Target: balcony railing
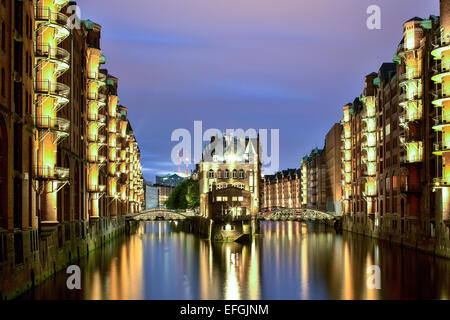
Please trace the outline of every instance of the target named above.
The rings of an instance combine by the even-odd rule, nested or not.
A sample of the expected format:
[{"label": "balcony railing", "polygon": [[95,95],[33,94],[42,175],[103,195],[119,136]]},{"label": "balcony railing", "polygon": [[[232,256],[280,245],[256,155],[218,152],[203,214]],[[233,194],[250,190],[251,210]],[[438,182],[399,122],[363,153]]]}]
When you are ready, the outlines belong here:
[{"label": "balcony railing", "polygon": [[441,127],[445,126],[450,125],[450,120],[445,119],[444,120],[442,115],[438,116],[433,118],[434,126],[437,127]]},{"label": "balcony railing", "polygon": [[41,179],[56,180],[61,181],[65,181],[69,179],[70,173],[70,169],[66,168],[47,166],[36,166],[35,169],[36,178]]},{"label": "balcony railing", "polygon": [[39,94],[46,94],[61,97],[67,99],[69,98],[70,92],[70,88],[66,85],[61,83],[55,82],[53,82],[49,80],[45,81],[35,81],[35,92]]},{"label": "balcony railing", "polygon": [[68,134],[70,129],[70,121],[66,119],[55,117],[46,116],[42,116],[40,117],[36,117],[35,120],[35,124],[38,129],[45,130],[49,130],[62,132]]},{"label": "balcony railing", "polygon": [[437,37],[433,42],[433,46],[437,48],[435,49],[431,52],[432,56],[436,57],[437,59],[441,59],[442,57],[442,52],[447,51],[445,50],[450,50],[450,38],[445,38]]},{"label": "balcony railing", "polygon": [[88,192],[102,193],[106,191],[106,186],[104,185],[93,184],[89,184],[88,187]]},{"label": "balcony railing", "polygon": [[443,187],[450,187],[450,183],[447,182],[444,178],[440,177],[436,178],[433,178],[433,183],[434,187],[442,188]]},{"label": "balcony railing", "polygon": [[62,13],[53,11],[49,8],[44,7],[40,6],[36,6],[35,9],[35,20],[38,21],[43,21],[58,24],[62,26],[66,26],[68,21],[68,17]]},{"label": "balcony railing", "polygon": [[66,50],[62,48],[58,47],[52,47],[48,45],[36,45],[35,48],[35,57],[40,58],[46,59],[57,60],[63,62],[67,65],[70,61],[70,53]]},{"label": "balcony railing", "polygon": [[445,91],[441,89],[440,90],[436,90],[434,94],[434,98],[432,102],[434,104],[432,105],[442,106],[444,101],[446,101],[450,100],[450,94],[446,89]]},{"label": "balcony railing", "polygon": [[399,82],[402,83],[406,81],[421,79],[422,74],[421,70],[417,68],[412,68],[414,69],[411,69],[407,72],[401,73],[399,77]]},{"label": "balcony railing", "polygon": [[450,147],[448,146],[443,144],[442,141],[433,144],[433,148],[434,152],[450,152]]},{"label": "balcony railing", "polygon": [[413,102],[414,101],[421,100],[421,96],[417,94],[408,96],[406,93],[402,93],[399,97],[399,103]]}]

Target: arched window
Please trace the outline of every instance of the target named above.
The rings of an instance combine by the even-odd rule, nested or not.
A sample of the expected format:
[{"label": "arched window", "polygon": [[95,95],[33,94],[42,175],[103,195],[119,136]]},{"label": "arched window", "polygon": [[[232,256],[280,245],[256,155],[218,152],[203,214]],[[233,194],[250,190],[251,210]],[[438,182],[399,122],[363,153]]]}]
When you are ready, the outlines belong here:
[{"label": "arched window", "polygon": [[237,170],[235,170],[237,169],[233,170],[233,178],[238,178]]},{"label": "arched window", "polygon": [[222,170],[218,170],[217,172],[217,176],[220,180],[222,177]]},{"label": "arched window", "polygon": [[209,170],[208,176],[210,179],[214,178],[214,172],[211,168],[211,170]]},{"label": "arched window", "polygon": [[239,177],[240,179],[244,179],[245,178],[245,174],[244,170],[241,169],[239,172]]},{"label": "arched window", "polygon": [[229,178],[229,172],[227,168],[225,171],[224,178],[227,179]]}]

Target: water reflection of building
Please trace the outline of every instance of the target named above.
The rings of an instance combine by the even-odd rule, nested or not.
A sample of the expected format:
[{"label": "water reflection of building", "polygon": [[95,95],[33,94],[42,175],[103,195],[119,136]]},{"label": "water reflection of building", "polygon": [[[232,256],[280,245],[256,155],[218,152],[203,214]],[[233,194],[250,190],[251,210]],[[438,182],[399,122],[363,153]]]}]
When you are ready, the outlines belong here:
[{"label": "water reflection of building", "polygon": [[234,299],[232,300],[247,299],[254,300],[261,299],[261,280],[260,248],[256,238],[249,244],[227,243],[213,243],[204,241],[200,242],[200,253],[199,258],[201,274],[199,279],[200,285],[199,299]]}]

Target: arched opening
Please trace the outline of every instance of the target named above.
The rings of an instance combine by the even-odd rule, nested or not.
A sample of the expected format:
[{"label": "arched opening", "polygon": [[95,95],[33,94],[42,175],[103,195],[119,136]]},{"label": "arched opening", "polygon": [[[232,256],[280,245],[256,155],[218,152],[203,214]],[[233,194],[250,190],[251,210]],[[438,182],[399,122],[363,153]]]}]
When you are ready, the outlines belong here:
[{"label": "arched opening", "polygon": [[[4,204],[8,203],[8,185],[7,181],[8,167],[8,144],[6,126],[4,121],[2,117],[0,117],[0,203]],[[7,214],[8,206],[4,205],[0,205],[0,226],[6,229],[7,227]]]}]

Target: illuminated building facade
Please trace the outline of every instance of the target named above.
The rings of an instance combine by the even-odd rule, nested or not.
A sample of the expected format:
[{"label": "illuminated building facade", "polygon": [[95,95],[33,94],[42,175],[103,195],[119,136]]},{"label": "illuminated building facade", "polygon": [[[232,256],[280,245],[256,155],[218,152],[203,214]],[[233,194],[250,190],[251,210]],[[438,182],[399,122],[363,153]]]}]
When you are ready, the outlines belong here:
[{"label": "illuminated building facade", "polygon": [[[223,141],[223,152],[218,155],[214,154],[215,150],[212,146],[216,139],[214,136],[211,140],[211,144],[206,147],[203,159],[199,166],[200,204],[200,212],[202,216],[212,219],[218,214],[223,214],[221,209],[219,213],[214,211],[215,203],[220,202],[220,208],[224,207],[224,212],[233,216],[250,215],[255,216],[259,211],[259,198],[261,170],[259,151],[259,139],[253,139],[237,138],[225,135],[221,140]],[[223,194],[220,200],[216,199],[210,199],[214,184],[218,194]],[[243,194],[235,200],[233,195],[229,197],[225,194],[236,189]],[[239,200],[241,197],[250,199],[249,203],[242,206]],[[210,155],[212,154],[210,161],[205,161],[205,153]],[[237,152],[239,146],[243,146],[242,152]]]},{"label": "illuminated building facade", "polygon": [[265,175],[262,181],[262,193],[261,197],[262,204],[262,208],[270,210],[274,208],[301,208],[301,193],[300,191],[301,173],[300,169],[288,169],[276,173],[273,175]]},{"label": "illuminated building facade", "polygon": [[[428,19],[414,18],[404,23],[404,36],[393,58],[394,63],[383,63],[378,72],[367,75],[364,91],[354,102],[345,106],[342,121],[342,192],[345,229],[399,243],[445,256],[450,256],[449,224],[449,200],[447,195],[450,184],[447,174],[446,158],[448,154],[446,144],[447,116],[446,109],[448,101],[445,84],[450,77],[450,1],[441,1],[441,17],[432,16]],[[447,51],[449,58],[446,62]]]},{"label": "illuminated building facade", "polygon": [[326,167],[325,154],[323,149],[314,148],[308,156],[303,157],[300,167],[301,169],[301,183],[300,187],[301,191],[301,198],[302,208],[321,210],[326,210]]},{"label": "illuminated building facade", "polygon": [[341,157],[342,151],[342,145],[341,141],[342,127],[339,123],[335,123],[326,135],[325,140],[324,152],[325,162],[325,196],[326,206],[325,210],[338,215],[342,215],[342,185],[341,181],[342,171]]},{"label": "illuminated building facade", "polygon": [[[0,47],[0,261],[2,271],[0,277],[0,297],[11,297],[40,282],[52,274],[125,229],[125,214],[140,211],[144,203],[143,184],[138,147],[125,113],[111,112],[117,109],[117,79],[98,68],[106,61],[100,50],[100,26],[88,20],[73,28],[69,25],[68,8],[77,3],[66,0],[40,0],[36,1],[0,1],[0,23],[3,32]],[[118,135],[118,122],[125,124]]]}]

